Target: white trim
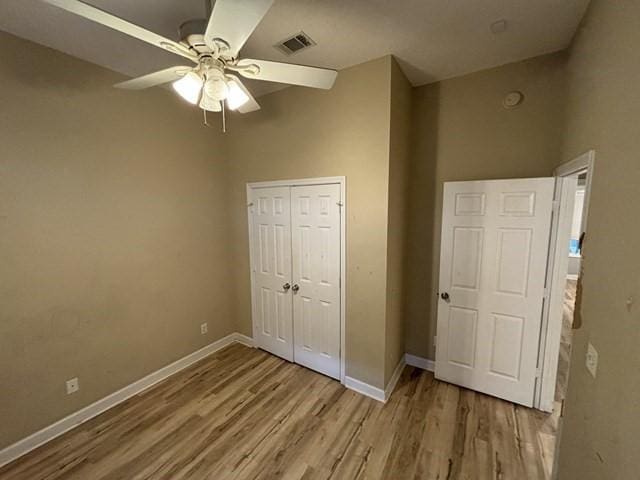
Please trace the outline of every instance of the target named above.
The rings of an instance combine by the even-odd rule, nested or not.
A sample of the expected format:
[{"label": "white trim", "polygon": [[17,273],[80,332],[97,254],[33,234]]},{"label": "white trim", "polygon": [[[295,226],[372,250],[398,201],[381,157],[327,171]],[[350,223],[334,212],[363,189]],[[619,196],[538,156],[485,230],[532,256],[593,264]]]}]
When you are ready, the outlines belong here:
[{"label": "white trim", "polygon": [[391,396],[403,371],[406,364],[405,361],[405,354],[400,359],[394,370],[390,379],[385,388],[384,395],[384,402],[386,402]]},{"label": "white trim", "polygon": [[252,189],[265,188],[288,186],[301,186],[331,184],[339,184],[341,193],[341,234],[340,257],[341,261],[340,272],[341,281],[340,288],[340,334],[341,338],[340,353],[340,382],[346,386],[346,287],[347,283],[346,266],[347,235],[346,230],[347,207],[346,192],[346,176],[336,176],[334,177],[324,177],[300,179],[253,182],[247,183],[246,190],[248,209],[247,213],[250,267],[251,302],[252,324],[253,335],[256,339],[256,325],[253,319],[257,318],[254,286],[255,282],[254,271],[254,257],[251,241],[253,231],[251,214],[252,202]]},{"label": "white trim", "polygon": [[[546,316],[543,320],[543,328],[541,332],[541,343],[539,364],[542,368],[540,382],[540,388],[537,388],[534,400],[534,407],[544,411],[552,411],[554,403],[555,389],[555,383],[557,374],[558,350],[561,336],[562,324],[561,319],[562,311],[557,304],[557,298],[563,298],[567,275],[567,262],[558,254],[549,268],[548,277],[550,281],[550,300],[556,299],[556,305],[550,305]],[[586,170],[586,179],[582,223],[582,230],[587,232],[587,225],[590,195],[595,165],[595,150],[589,150],[576,158],[557,167],[553,175],[561,179],[575,175]],[[562,219],[566,212],[562,212],[554,220],[554,230],[558,231],[558,221],[567,221],[566,217]],[[560,199],[560,210],[566,209],[566,203],[575,200],[565,197]],[[559,238],[553,237],[550,245],[557,245]]]},{"label": "white trim", "polygon": [[333,177],[322,177],[298,179],[253,182],[247,183],[247,188],[267,188],[285,186],[303,186],[327,184],[343,184],[347,181],[345,176],[335,176]]},{"label": "white trim", "polygon": [[587,171],[585,186],[584,203],[582,217],[581,227],[583,231],[587,231],[587,225],[589,204],[589,200],[591,192],[595,163],[595,150],[589,150],[576,158],[557,167],[554,172],[554,176],[559,177],[565,177],[574,175],[585,170]]},{"label": "white trim", "polygon": [[[545,412],[552,412],[554,405],[555,390],[562,324],[563,309],[569,259],[567,254],[573,218],[576,178],[561,177],[556,179],[556,190],[554,196],[554,204],[559,206],[554,209],[547,262],[547,269],[545,281],[546,292],[541,321],[537,368],[539,372],[534,391],[533,406]],[[556,318],[560,318],[560,322],[549,321]]]},{"label": "white trim", "polygon": [[407,353],[405,356],[405,361],[407,365],[422,369],[431,372],[435,372],[435,361],[425,358],[417,356]]},{"label": "white trim", "polygon": [[237,332],[230,335],[232,338],[233,342],[239,343],[248,347],[255,348],[255,343],[253,338]]},{"label": "white trim", "polygon": [[235,342],[249,346],[253,346],[253,339],[238,333],[232,333],[164,367],[87,406],[9,446],[0,451],[0,467],[7,464],[89,420],[175,374],[227,346]]},{"label": "white trim", "polygon": [[344,385],[346,374],[346,303],[347,281],[346,255],[347,247],[347,230],[346,226],[347,212],[346,181],[346,177],[335,177],[340,180],[341,196],[341,243],[341,250],[340,254],[341,260],[341,269],[340,273],[341,277],[340,283],[341,319],[341,353],[340,380]]},{"label": "white trim", "polygon": [[345,377],[344,385],[347,388],[381,402],[386,403],[395,389],[404,368],[407,365],[422,369],[427,371],[434,372],[436,363],[432,360],[406,353],[398,363],[385,389],[383,390],[352,377]]},{"label": "white trim", "polygon": [[352,377],[346,376],[344,383],[345,387],[361,394],[369,397],[373,399],[385,403],[385,391],[381,389],[368,384]]},{"label": "white trim", "polygon": [[[214,342],[142,378],[46,427],[5,448],[0,451],[0,467],[9,463],[119,404],[229,345],[233,343],[239,343],[254,348],[254,338],[236,332]],[[343,383],[345,387],[376,400],[384,403],[389,399],[395,388],[405,366],[408,365],[434,372],[435,363],[431,360],[409,354],[405,354],[398,363],[385,390],[375,387],[352,377],[345,376]]]}]

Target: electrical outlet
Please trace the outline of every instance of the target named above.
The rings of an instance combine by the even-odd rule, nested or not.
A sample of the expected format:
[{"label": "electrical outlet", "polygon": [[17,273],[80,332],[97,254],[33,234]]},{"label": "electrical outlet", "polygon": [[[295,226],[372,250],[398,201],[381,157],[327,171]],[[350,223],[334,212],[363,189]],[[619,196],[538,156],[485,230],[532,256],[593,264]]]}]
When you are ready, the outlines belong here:
[{"label": "electrical outlet", "polygon": [[588,349],[586,355],[586,366],[588,370],[595,379],[596,376],[598,361],[598,353],[592,344],[589,341],[588,345]]},{"label": "electrical outlet", "polygon": [[208,324],[206,323],[202,323],[200,327],[202,336],[203,335],[207,333],[208,333]]},{"label": "electrical outlet", "polygon": [[77,377],[76,377],[66,381],[66,390],[68,395],[77,392],[79,389],[79,381]]}]

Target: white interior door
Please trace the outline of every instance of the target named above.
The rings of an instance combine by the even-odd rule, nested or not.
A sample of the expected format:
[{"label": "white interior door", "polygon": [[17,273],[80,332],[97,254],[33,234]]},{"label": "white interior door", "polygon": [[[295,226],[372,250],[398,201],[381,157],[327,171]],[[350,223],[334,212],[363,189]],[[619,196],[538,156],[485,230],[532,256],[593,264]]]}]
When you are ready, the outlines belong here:
[{"label": "white interior door", "polygon": [[543,303],[545,296],[545,277],[549,247],[554,188],[554,178],[525,179],[444,183],[437,332],[436,378],[528,406],[533,404]]},{"label": "white interior door", "polygon": [[293,339],[292,302],[290,286],[291,278],[291,236],[290,187],[275,187],[253,189],[252,224],[252,241],[253,263],[254,339],[257,346],[289,361],[293,361]]},{"label": "white interior door", "polygon": [[297,186],[291,188],[292,248],[293,269],[292,273],[293,293],[294,342],[294,354],[295,362],[334,378],[340,379],[340,209],[341,193],[340,184]]}]

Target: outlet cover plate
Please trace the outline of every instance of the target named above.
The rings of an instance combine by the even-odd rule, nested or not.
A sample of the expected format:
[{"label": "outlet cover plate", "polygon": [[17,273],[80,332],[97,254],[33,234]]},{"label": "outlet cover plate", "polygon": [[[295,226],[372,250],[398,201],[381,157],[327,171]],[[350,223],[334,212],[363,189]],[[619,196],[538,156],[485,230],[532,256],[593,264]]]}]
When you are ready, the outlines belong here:
[{"label": "outlet cover plate", "polygon": [[65,382],[67,383],[66,384],[66,390],[68,395],[77,392],[79,389],[79,381],[77,377],[75,377]]},{"label": "outlet cover plate", "polygon": [[596,378],[598,362],[598,352],[594,347],[589,341],[586,355],[586,359],[585,363],[588,370],[594,378]]}]

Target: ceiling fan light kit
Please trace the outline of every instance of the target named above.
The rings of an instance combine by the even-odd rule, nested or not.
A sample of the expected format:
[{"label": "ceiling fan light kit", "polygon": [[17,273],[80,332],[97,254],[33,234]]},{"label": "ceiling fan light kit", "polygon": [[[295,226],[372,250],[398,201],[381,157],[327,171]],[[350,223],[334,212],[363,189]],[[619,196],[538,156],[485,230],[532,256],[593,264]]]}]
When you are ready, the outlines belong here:
[{"label": "ceiling fan light kit", "polygon": [[201,77],[197,73],[190,71],[180,79],[172,83],[174,89],[183,99],[192,104],[197,104],[200,96],[200,90],[202,89],[203,81]]},{"label": "ceiling fan light kit", "polygon": [[259,105],[234,72],[246,78],[324,89],[331,89],[338,73],[334,70],[270,61],[238,58],[239,52],[272,5],[274,0],[216,0],[208,20],[194,20],[183,23],[180,27],[181,42],[174,42],[79,0],[41,0],[47,3],[106,26],[188,59],[194,63],[194,67],[176,66],[117,84],[117,88],[139,90],[171,82],[174,90],[186,101],[203,109],[206,123],[206,112],[222,112],[224,129],[224,107],[244,114],[260,109]]}]

